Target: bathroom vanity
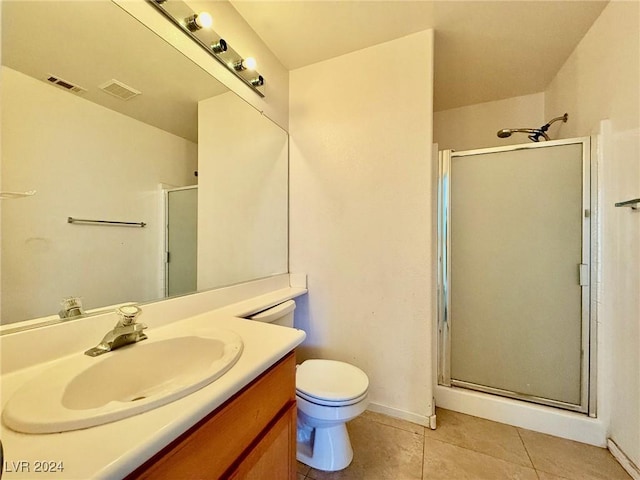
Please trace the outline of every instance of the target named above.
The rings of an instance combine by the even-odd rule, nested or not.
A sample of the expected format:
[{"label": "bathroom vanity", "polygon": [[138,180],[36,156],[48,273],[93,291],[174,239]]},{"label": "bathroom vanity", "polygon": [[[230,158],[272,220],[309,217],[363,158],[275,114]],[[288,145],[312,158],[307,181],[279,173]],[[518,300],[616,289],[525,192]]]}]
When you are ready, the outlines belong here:
[{"label": "bathroom vanity", "polygon": [[[303,331],[244,319],[248,315],[306,293],[306,287],[290,287],[289,275],[247,284],[142,306],[141,321],[147,324],[147,340],[104,355],[116,356],[154,341],[178,337],[212,328],[229,330],[242,338],[243,350],[236,363],[228,371],[211,383],[175,401],[123,419],[91,427],[58,433],[40,434],[19,433],[2,424],[0,433],[4,448],[4,479],[33,478],[43,476],[34,469],[52,465],[45,477],[55,479],[88,478],[96,479],[137,478],[295,478],[296,419],[295,388],[295,348],[306,338]],[[2,351],[2,402],[3,410],[13,393],[48,369],[73,358],[95,360],[82,354],[116,323],[115,313],[0,336]]]},{"label": "bathroom vanity", "polygon": [[223,478],[263,478],[295,479],[296,471],[295,456],[296,438],[295,369],[295,355],[293,351],[256,380],[130,475],[129,479]]}]

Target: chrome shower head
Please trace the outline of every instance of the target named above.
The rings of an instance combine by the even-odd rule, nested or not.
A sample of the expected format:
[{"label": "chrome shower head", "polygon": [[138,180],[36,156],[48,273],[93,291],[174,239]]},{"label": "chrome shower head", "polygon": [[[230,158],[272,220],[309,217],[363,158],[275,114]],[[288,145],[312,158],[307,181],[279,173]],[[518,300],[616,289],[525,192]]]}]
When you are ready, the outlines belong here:
[{"label": "chrome shower head", "polygon": [[555,118],[550,121],[546,124],[539,128],[535,129],[528,128],[506,129],[499,130],[496,135],[500,138],[506,138],[510,137],[513,133],[518,132],[525,133],[529,133],[528,138],[534,142],[538,142],[542,138],[547,141],[551,139],[549,137],[546,133],[551,125],[553,123],[561,120],[566,123],[568,119],[568,115],[566,112],[564,115]]},{"label": "chrome shower head", "polygon": [[529,138],[533,141],[538,141],[538,139],[533,139],[542,136],[547,140],[549,140],[548,136],[542,130],[538,129],[520,128],[515,129],[502,129],[497,132],[497,136],[500,138],[506,138],[510,137],[514,133],[530,133]]}]

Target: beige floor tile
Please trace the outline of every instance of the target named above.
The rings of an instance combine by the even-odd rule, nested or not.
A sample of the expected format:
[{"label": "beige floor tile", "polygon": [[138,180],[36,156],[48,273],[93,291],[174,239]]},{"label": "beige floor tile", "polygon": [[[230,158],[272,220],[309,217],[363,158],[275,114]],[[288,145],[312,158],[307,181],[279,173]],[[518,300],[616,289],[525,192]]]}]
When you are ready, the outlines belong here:
[{"label": "beige floor tile", "polygon": [[300,473],[297,473],[297,480],[305,480],[306,478],[306,476]]},{"label": "beige floor tile", "polygon": [[354,452],[354,458],[350,466],[340,472],[323,472],[313,469],[308,473],[307,478],[317,480],[420,480],[422,473],[423,436],[409,431],[383,424],[362,416],[347,424]]},{"label": "beige floor tile", "polygon": [[531,468],[512,463],[501,459],[438,440],[425,437],[423,480],[538,480],[536,472]]},{"label": "beige floor tile", "polygon": [[518,429],[535,469],[544,472],[549,473],[572,480],[626,480],[631,478],[614,458],[607,449],[601,448],[522,429]]},{"label": "beige floor tile", "polygon": [[539,480],[569,480],[565,477],[563,477],[548,473],[540,471],[536,471]]},{"label": "beige floor tile", "polygon": [[422,435],[424,434],[425,427],[411,422],[387,416],[387,415],[369,411],[365,411],[362,415],[362,417],[382,424],[398,428],[403,430]]},{"label": "beige floor tile", "polygon": [[425,429],[425,437],[451,444],[492,456],[496,458],[527,467],[533,467],[516,428],[512,426],[491,421],[443,409],[437,409],[437,426],[436,430]]}]

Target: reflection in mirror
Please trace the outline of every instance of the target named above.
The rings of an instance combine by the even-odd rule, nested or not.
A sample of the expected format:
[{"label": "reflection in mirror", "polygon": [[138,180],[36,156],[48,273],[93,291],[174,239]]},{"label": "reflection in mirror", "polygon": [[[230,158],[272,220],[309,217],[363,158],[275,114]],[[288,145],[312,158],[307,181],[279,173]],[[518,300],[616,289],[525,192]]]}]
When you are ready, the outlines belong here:
[{"label": "reflection in mirror", "polygon": [[[255,272],[261,272],[263,276],[286,272],[288,268],[288,187],[288,138],[279,127],[247,108],[241,98],[230,92],[199,102],[199,128],[200,132],[199,155],[198,267],[198,288],[203,289],[244,281],[248,278],[255,278]],[[218,112],[231,112],[223,116]]]},{"label": "reflection in mirror", "polygon": [[[57,318],[64,298],[79,297],[86,311],[127,302],[143,303],[165,297],[170,284],[167,249],[167,192],[191,187],[197,194],[189,213],[174,214],[174,219],[192,216],[190,264],[180,273],[188,280],[171,293],[182,294],[287,272],[287,134],[115,4],[106,0],[82,1],[2,1],[2,122],[1,191],[6,192],[37,192],[33,195],[1,200],[1,324],[42,317]],[[67,223],[67,217],[111,221],[144,222],[145,226]]]}]

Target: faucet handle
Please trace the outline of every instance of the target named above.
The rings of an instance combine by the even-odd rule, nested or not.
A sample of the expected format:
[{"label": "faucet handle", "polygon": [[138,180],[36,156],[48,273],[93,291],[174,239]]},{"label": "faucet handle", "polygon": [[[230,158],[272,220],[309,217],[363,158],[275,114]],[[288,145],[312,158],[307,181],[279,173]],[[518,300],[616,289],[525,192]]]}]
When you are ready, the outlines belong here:
[{"label": "faucet handle", "polygon": [[80,297],[65,297],[61,303],[62,309],[59,313],[60,318],[69,318],[79,316],[85,313],[82,306],[82,301]]},{"label": "faucet handle", "polygon": [[124,326],[130,325],[135,323],[138,317],[142,312],[141,308],[131,305],[123,306],[116,309],[116,313],[121,317],[120,324]]}]

